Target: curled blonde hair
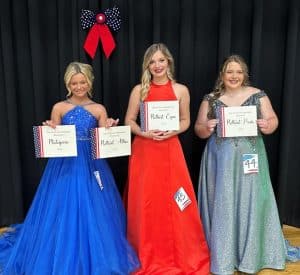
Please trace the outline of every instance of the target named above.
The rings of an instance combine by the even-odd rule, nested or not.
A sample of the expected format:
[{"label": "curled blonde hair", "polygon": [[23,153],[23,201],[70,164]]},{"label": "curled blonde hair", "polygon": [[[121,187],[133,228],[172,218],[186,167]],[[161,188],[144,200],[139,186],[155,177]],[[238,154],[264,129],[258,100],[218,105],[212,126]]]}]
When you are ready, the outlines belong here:
[{"label": "curled blonde hair", "polygon": [[157,51],[161,51],[162,53],[168,61],[168,65],[169,67],[167,73],[168,78],[172,81],[175,81],[174,76],[175,68],[174,64],[174,60],[170,52],[166,46],[162,43],[155,43],[157,44],[152,44],[146,51],[144,55],[142,67],[141,86],[140,95],[142,102],[147,96],[149,91],[150,85],[152,78],[152,76],[149,70],[149,65],[153,56]]},{"label": "curled blonde hair", "polygon": [[68,93],[65,97],[70,98],[72,95],[72,93],[69,87],[70,82],[72,77],[77,74],[80,73],[84,75],[90,87],[90,90],[88,91],[88,95],[91,99],[92,97],[92,90],[94,78],[93,69],[91,65],[83,63],[77,62],[71,62],[67,67],[64,75],[64,79],[65,85],[68,91]]},{"label": "curled blonde hair", "polygon": [[250,85],[249,80],[249,74],[248,67],[246,63],[242,57],[238,55],[230,55],[230,56],[226,58],[222,65],[217,79],[213,91],[212,90],[213,98],[215,99],[219,98],[225,91],[225,87],[223,79],[223,77],[226,71],[227,67],[230,62],[234,62],[238,63],[241,67],[243,72],[244,78],[242,85],[243,86],[248,86]]}]

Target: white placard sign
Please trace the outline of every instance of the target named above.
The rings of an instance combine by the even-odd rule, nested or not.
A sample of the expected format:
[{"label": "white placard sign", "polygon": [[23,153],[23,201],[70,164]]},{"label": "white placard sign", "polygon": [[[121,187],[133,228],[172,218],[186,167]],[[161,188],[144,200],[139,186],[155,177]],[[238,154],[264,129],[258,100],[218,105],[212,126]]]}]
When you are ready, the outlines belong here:
[{"label": "white placard sign", "polygon": [[130,126],[116,126],[108,128],[103,127],[92,129],[91,138],[92,154],[94,159],[116,157],[130,155],[131,153],[131,133]]},{"label": "white placard sign", "polygon": [[35,154],[37,158],[63,157],[70,157],[77,156],[77,152],[76,135],[75,125],[59,125],[54,128],[47,126],[33,126],[34,141],[35,149]]},{"label": "white placard sign", "polygon": [[257,136],[257,110],[256,106],[239,106],[237,107],[220,107],[217,113],[217,118],[219,119],[219,123],[217,125],[217,132],[218,136],[223,137],[228,137],[251,136]]},{"label": "white placard sign", "polygon": [[171,100],[169,101],[150,101],[141,103],[140,107],[141,127],[142,131],[157,130],[165,131],[172,130],[179,130],[179,100]]}]

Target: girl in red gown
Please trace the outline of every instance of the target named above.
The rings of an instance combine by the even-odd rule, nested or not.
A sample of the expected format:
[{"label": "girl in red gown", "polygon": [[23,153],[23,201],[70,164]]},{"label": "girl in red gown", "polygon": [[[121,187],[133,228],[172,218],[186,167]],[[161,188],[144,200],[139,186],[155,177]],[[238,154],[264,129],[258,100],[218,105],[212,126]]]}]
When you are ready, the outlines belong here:
[{"label": "girl in red gown", "polygon": [[[142,267],[134,274],[193,275],[204,275],[209,274],[209,253],[200,219],[193,187],[179,140],[177,135],[187,130],[190,124],[189,101],[189,92],[186,86],[175,82],[173,77],[174,69],[174,60],[164,44],[154,44],[147,49],[144,56],[142,77],[141,84],[134,87],[131,93],[125,123],[131,126],[132,132],[135,136],[132,148],[132,154],[129,161],[128,184],[126,189],[125,200],[127,204],[128,220],[128,239],[137,251]],[[179,131],[169,131],[155,130],[143,131],[136,121],[140,110],[141,102],[158,101],[166,101],[169,100],[179,100]],[[175,194],[183,189],[191,201],[182,211],[175,199]]]}]

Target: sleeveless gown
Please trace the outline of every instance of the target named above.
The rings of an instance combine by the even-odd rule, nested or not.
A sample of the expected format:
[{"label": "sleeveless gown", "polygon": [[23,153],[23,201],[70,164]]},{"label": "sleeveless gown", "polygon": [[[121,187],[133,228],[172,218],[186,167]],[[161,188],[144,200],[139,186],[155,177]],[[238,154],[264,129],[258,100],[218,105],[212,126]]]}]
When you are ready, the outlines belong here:
[{"label": "sleeveless gown", "polygon": [[[105,160],[93,160],[91,156],[90,135],[90,129],[98,126],[96,118],[82,106],[75,106],[62,117],[62,124],[76,124],[76,129],[78,157],[53,158],[49,159],[30,209],[23,223],[13,227],[13,231],[3,234],[0,238],[0,274],[9,275],[51,275],[65,275],[128,274],[139,266],[136,254],[126,240],[126,222],[124,206],[109,167]],[[100,180],[95,178],[94,171],[100,175]]]},{"label": "sleeveless gown", "polygon": [[[208,140],[202,156],[199,179],[198,196],[199,206],[206,236],[211,253],[211,272],[215,274],[233,274],[235,269],[244,272],[253,274],[262,268],[285,269],[286,249],[275,199],[270,178],[267,156],[262,136],[259,132],[257,137],[244,137],[222,138],[213,133]],[[259,173],[243,174],[242,154],[258,154]],[[247,99],[241,106],[257,105],[258,117],[260,117],[260,98],[267,95],[261,90]],[[206,95],[204,99],[209,101],[214,115],[210,118],[215,118],[218,108],[226,105],[220,100],[211,101],[210,95]]]},{"label": "sleeveless gown", "polygon": [[[127,193],[127,199],[125,193],[125,200],[127,204],[128,222],[128,239],[137,252],[142,266],[135,274],[189,275],[204,275],[209,273],[209,254],[198,211],[196,199],[180,143],[177,136],[161,141],[156,141],[138,136],[135,136],[132,148],[132,152],[129,162]],[[165,85],[159,85],[151,84],[148,96],[145,101],[172,100],[177,100],[170,81]],[[174,195],[181,186],[193,202],[181,212],[174,199]]]}]

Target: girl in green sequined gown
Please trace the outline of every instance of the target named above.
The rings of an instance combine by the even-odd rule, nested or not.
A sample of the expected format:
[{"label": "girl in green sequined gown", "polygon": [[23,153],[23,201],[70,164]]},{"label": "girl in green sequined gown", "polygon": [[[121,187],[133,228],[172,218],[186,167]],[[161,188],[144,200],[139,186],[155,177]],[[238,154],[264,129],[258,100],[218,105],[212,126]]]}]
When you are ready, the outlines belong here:
[{"label": "girl in green sequined gown", "polygon": [[[201,138],[209,138],[202,156],[199,180],[198,198],[201,217],[204,225],[205,233],[211,253],[211,272],[215,274],[233,274],[237,270],[248,273],[254,273],[264,268],[285,269],[286,253],[285,244],[269,173],[268,162],[262,134],[270,134],[275,131],[278,125],[278,120],[266,93],[255,88],[248,86],[248,68],[240,56],[230,56],[224,63],[214,91],[210,94],[205,96],[201,104],[195,127],[196,134]],[[252,106],[256,106],[257,116],[258,135],[253,137],[217,137],[216,128],[219,122],[217,113],[220,107],[237,106]],[[243,164],[243,157],[246,154],[258,155],[258,172],[245,174]]]}]

